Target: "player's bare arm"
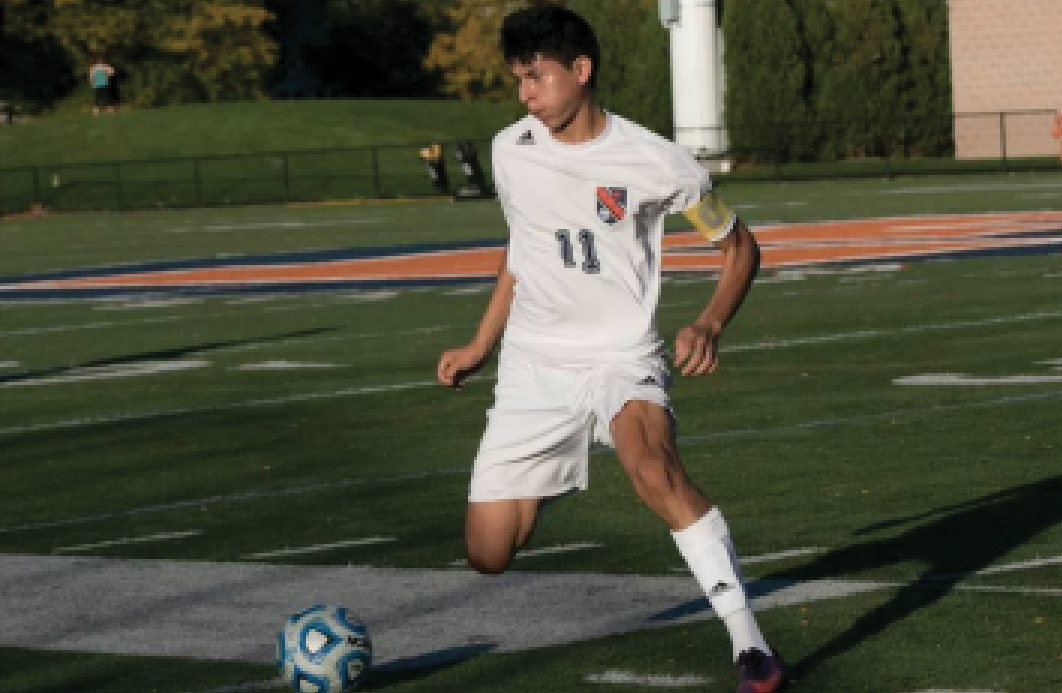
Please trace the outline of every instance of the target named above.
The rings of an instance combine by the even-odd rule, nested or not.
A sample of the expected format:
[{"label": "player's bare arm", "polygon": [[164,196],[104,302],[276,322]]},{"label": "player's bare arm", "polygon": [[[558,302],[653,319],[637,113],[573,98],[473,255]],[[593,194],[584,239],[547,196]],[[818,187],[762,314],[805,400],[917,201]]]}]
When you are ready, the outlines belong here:
[{"label": "player's bare arm", "polygon": [[707,306],[692,324],[681,329],[676,335],[674,357],[675,367],[681,367],[683,376],[700,376],[713,372],[718,364],[718,341],[723,330],[743,302],[758,271],[760,255],[758,245],[748,228],[741,220],[736,219],[732,231],[716,244],[723,254],[722,270],[718,282]]},{"label": "player's bare arm", "polygon": [[441,355],[437,368],[437,378],[441,384],[455,388],[460,388],[463,381],[478,369],[490,354],[503,333],[513,298],[515,279],[507,268],[507,251],[503,255],[496,282],[493,292],[472,340],[464,346],[448,350]]}]

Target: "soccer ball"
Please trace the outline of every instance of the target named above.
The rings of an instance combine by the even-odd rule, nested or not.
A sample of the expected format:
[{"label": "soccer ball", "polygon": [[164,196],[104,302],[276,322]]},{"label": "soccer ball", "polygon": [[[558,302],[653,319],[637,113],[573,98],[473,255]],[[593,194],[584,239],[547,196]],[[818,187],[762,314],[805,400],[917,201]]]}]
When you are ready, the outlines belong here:
[{"label": "soccer ball", "polygon": [[371,663],[372,647],[367,627],[341,606],[316,605],[288,617],[278,634],[277,663],[284,681],[299,693],[338,693],[352,690],[360,684]]}]

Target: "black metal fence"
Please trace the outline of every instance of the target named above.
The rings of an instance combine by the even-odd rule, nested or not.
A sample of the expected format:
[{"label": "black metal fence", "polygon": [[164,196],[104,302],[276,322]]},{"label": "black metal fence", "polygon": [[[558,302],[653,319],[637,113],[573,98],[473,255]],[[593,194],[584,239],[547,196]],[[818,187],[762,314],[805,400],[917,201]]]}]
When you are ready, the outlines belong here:
[{"label": "black metal fence", "polygon": [[[428,165],[421,156],[425,145],[404,145],[266,153],[250,155],[43,165],[0,170],[0,212],[25,211],[36,202],[51,211],[78,211],[160,209],[353,199],[416,197],[459,192],[467,163],[457,159],[458,150],[480,158],[489,157],[489,147],[483,142],[447,143],[442,149],[447,185],[443,187],[429,175]],[[490,170],[489,162],[476,166],[477,171]]]},{"label": "black metal fence", "polygon": [[[489,190],[490,150],[487,141],[442,143],[438,149],[424,143],[307,151],[273,152],[238,156],[57,164],[0,169],[0,213],[23,212],[37,205],[53,211],[130,210],[222,206],[352,199],[417,197],[444,194],[461,194],[479,176],[478,190]],[[1060,170],[1058,157],[1059,143],[1051,138],[1054,111],[1028,111],[1012,113],[965,114],[954,118],[954,157],[919,157],[909,156],[855,157],[833,162],[763,163],[739,167],[721,176],[721,180],[787,180],[1029,170]],[[716,155],[729,163],[756,160],[756,151],[742,150]],[[441,159],[433,163],[424,159],[433,151],[441,151]],[[773,161],[769,155],[759,160]]]}]

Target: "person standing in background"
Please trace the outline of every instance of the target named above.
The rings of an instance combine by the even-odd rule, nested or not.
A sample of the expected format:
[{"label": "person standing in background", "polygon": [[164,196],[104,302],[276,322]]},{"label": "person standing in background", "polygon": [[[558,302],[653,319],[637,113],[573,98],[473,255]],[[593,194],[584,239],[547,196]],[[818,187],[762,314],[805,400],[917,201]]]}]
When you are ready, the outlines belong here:
[{"label": "person standing in background", "polygon": [[116,101],[112,90],[115,73],[114,68],[105,61],[102,56],[97,56],[88,73],[88,81],[92,88],[94,103],[93,111],[94,115],[98,115],[102,108],[108,113],[114,113]]}]

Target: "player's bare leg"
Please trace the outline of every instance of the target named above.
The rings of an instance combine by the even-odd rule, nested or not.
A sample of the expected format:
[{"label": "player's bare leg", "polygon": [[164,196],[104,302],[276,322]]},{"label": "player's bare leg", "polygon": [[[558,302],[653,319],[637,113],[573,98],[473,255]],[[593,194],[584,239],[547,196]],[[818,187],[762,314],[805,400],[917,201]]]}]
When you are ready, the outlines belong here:
[{"label": "player's bare leg", "polygon": [[678,531],[693,524],[711,508],[709,500],[689,479],[680,461],[672,432],[672,424],[669,412],[658,405],[645,401],[632,401],[627,403],[612,420],[611,432],[620,461],[631,480],[640,499],[655,513],[664,520],[672,531]]},{"label": "player's bare leg", "polygon": [[716,613],[724,622],[732,638],[734,660],[739,663],[743,689],[770,693],[781,689],[786,683],[784,666],[768,647],[751,611],[727,527],[721,513],[691,481],[685,471],[678,454],[669,412],[657,404],[644,401],[631,401],[612,419],[611,430],[617,453],[641,500],[668,524],[680,552],[707,596]]},{"label": "player's bare leg", "polygon": [[466,555],[469,565],[478,572],[492,575],[504,572],[519,549],[527,543],[534,529],[540,503],[540,499],[513,499],[500,501],[469,502],[466,513],[465,534]]}]

